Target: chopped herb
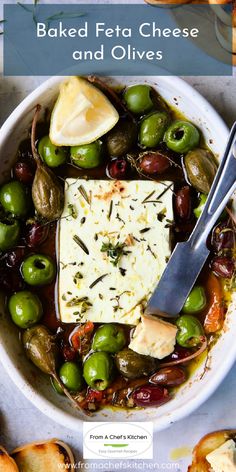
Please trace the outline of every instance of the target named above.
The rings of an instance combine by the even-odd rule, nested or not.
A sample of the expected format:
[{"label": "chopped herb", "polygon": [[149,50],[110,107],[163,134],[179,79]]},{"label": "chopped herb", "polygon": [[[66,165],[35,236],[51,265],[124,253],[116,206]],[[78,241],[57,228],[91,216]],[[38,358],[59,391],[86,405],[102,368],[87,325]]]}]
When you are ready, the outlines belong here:
[{"label": "chopped herb", "polygon": [[112,260],[110,262],[116,267],[120,259],[123,255],[127,255],[131,252],[123,249],[126,247],[126,244],[117,242],[116,244],[112,244],[111,242],[106,243],[104,242],[102,243],[101,252],[106,252],[108,257]]},{"label": "chopped herb", "polygon": [[99,297],[102,301],[104,297],[103,296],[100,292],[99,295]]},{"label": "chopped herb", "polygon": [[72,313],[74,314],[72,315],[76,316],[80,316],[80,312],[78,311],[76,311]]},{"label": "chopped herb", "polygon": [[90,206],[91,202],[91,196],[89,197],[83,185],[81,185],[78,187],[78,191],[79,191],[81,195],[84,199]]},{"label": "chopped herb", "polygon": [[108,274],[108,273],[102,275],[96,279],[95,280],[89,287],[91,289],[105,278]]},{"label": "chopped herb", "polygon": [[146,197],[145,198],[141,203],[143,204],[147,202],[155,193],[155,190],[154,190]]},{"label": "chopped herb", "polygon": [[116,215],[116,219],[117,219],[123,223],[125,226],[125,222],[120,216],[118,212]]},{"label": "chopped herb", "polygon": [[163,196],[172,186],[172,183],[166,187],[163,191],[162,193],[157,196],[157,200]]},{"label": "chopped herb", "polygon": [[138,237],[133,236],[134,240],[138,242],[140,242],[140,239],[136,238]]},{"label": "chopped herb", "polygon": [[74,205],[70,203],[69,202],[68,207],[69,216],[72,216],[72,218],[76,219],[78,215],[77,211]]},{"label": "chopped herb", "polygon": [[63,261],[60,261],[60,263],[62,266],[62,270],[66,268],[67,267],[67,263],[66,265]]},{"label": "chopped herb", "polygon": [[147,251],[150,251],[154,258],[156,259],[157,257],[155,253],[153,252],[149,244],[147,247]]},{"label": "chopped herb", "polygon": [[71,291],[67,291],[67,294],[72,295],[72,292]]},{"label": "chopped herb", "polygon": [[98,239],[98,235],[99,234],[95,233],[94,238],[95,241],[99,240]]},{"label": "chopped herb", "polygon": [[86,219],[86,217],[82,217],[80,221],[81,225],[83,225],[85,223]]},{"label": "chopped herb", "polygon": [[120,266],[119,270],[122,276],[125,276],[126,274],[127,269],[125,269],[121,267]]},{"label": "chopped herb", "polygon": [[75,284],[77,285],[79,280],[83,279],[83,277],[82,273],[78,271],[74,276],[73,279],[74,284]]},{"label": "chopped herb", "polygon": [[116,303],[115,307],[114,305],[113,308],[114,312],[118,311],[120,308],[120,310],[123,309],[120,305],[120,299],[122,295],[126,293],[129,294],[132,292],[125,290],[127,291],[123,291],[120,295],[116,295],[115,297],[110,299],[112,301],[113,299]]},{"label": "chopped herb", "polygon": [[144,233],[148,232],[151,228],[149,227],[145,228],[144,228],[139,231],[139,233],[143,234]]},{"label": "chopped herb", "polygon": [[107,218],[108,218],[109,221],[110,219],[112,214],[113,206],[113,200],[111,200],[110,204]]},{"label": "chopped herb", "polygon": [[114,287],[110,287],[109,290],[114,291],[117,289]]},{"label": "chopped herb", "polygon": [[66,301],[66,294],[63,294],[62,296],[62,300],[65,301]]},{"label": "chopped herb", "polygon": [[87,247],[84,242],[80,239],[78,235],[74,235],[73,238],[73,239],[75,242],[75,243],[79,245],[84,252],[88,255],[89,255],[89,251]]},{"label": "chopped herb", "polygon": [[165,258],[165,262],[168,263],[170,258],[171,257],[167,256]]},{"label": "chopped herb", "polygon": [[82,297],[80,298],[76,296],[77,297],[74,297],[69,301],[66,303],[67,308],[68,307],[80,306],[80,310],[77,314],[81,315],[87,311],[92,305],[92,303],[90,302],[88,297]]},{"label": "chopped herb", "polygon": [[133,212],[134,209],[135,208],[131,205],[130,204],[130,208]]},{"label": "chopped herb", "polygon": [[166,211],[164,210],[160,211],[157,215],[157,217],[158,221],[162,222],[166,215]]}]

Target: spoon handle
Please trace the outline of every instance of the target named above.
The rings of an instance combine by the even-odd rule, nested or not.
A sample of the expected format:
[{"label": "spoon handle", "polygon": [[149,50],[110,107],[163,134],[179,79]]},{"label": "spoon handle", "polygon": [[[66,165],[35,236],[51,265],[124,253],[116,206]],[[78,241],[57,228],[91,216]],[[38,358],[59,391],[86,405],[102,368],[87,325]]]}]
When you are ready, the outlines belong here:
[{"label": "spoon handle", "polygon": [[192,247],[196,248],[206,242],[207,237],[209,233],[224,209],[228,201],[236,188],[236,121],[231,130],[231,131],[227,147],[218,169],[202,213],[189,239]]}]

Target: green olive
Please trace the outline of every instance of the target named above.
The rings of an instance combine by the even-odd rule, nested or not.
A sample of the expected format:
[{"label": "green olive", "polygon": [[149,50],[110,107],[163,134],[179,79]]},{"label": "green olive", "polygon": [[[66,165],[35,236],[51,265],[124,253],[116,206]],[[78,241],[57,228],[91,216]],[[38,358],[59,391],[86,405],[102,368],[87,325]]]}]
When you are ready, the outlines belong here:
[{"label": "green olive", "polygon": [[78,391],[82,390],[83,386],[83,380],[82,371],[78,364],[74,362],[66,362],[60,367],[59,374],[60,378],[63,383],[67,388],[68,390],[73,391]]},{"label": "green olive", "polygon": [[139,141],[142,146],[150,148],[158,145],[162,140],[166,129],[168,124],[169,118],[167,112],[155,112],[144,118],[141,122],[139,134]]},{"label": "green olive", "polygon": [[0,202],[5,211],[10,213],[14,216],[18,217],[22,217],[26,216],[29,210],[30,206],[30,196],[27,188],[21,182],[17,181],[12,181],[5,184],[1,187],[0,192]]},{"label": "green olive", "polygon": [[83,373],[86,383],[94,389],[100,391],[104,390],[108,387],[111,382],[113,378],[113,362],[111,358],[108,353],[104,352],[96,352],[91,355],[85,360]]},{"label": "green olive", "polygon": [[45,255],[39,254],[34,254],[26,258],[22,264],[21,269],[22,274],[24,279],[27,284],[34,286],[40,286],[44,285],[49,284],[54,280],[56,273],[56,269],[55,264],[51,257]]},{"label": "green olive", "polygon": [[43,310],[41,302],[37,295],[32,293],[29,291],[19,291],[11,296],[9,300],[8,306],[11,317],[13,322],[19,327],[25,329],[30,327],[36,324],[41,318],[43,314]]},{"label": "green olive", "polygon": [[137,126],[135,122],[130,120],[119,120],[118,124],[110,131],[106,138],[106,142],[108,154],[112,157],[121,157],[128,153],[132,148],[135,144],[137,140]]},{"label": "green olive", "polygon": [[204,331],[202,326],[199,320],[195,317],[191,315],[186,314],[179,317],[176,323],[178,330],[176,338],[177,343],[182,347],[189,348],[198,346],[201,342],[204,335]]},{"label": "green olive", "polygon": [[49,136],[45,136],[39,141],[38,150],[38,151],[42,159],[46,164],[49,167],[53,167],[51,168],[57,167],[65,163],[67,158],[67,154],[65,148],[54,145],[50,140]]},{"label": "green olive", "polygon": [[124,100],[128,109],[133,113],[136,114],[140,114],[145,113],[151,110],[153,106],[153,103],[151,97],[151,88],[149,85],[139,84],[141,85],[136,85],[128,87],[126,90],[124,94]]},{"label": "green olive", "polygon": [[76,166],[87,169],[94,168],[98,167],[102,162],[102,142],[99,140],[92,143],[86,145],[74,146],[70,148],[71,157],[72,161]]},{"label": "green olive", "polygon": [[131,350],[131,349],[126,348],[116,354],[115,358],[116,366],[119,372],[125,377],[132,379],[138,378],[142,376],[146,376],[152,373],[155,369],[157,365],[156,360],[152,357],[141,355]]},{"label": "green olive", "polygon": [[188,122],[181,120],[176,120],[170,125],[165,134],[164,139],[168,148],[173,151],[181,154],[186,153],[196,147],[199,143],[200,138],[200,134],[197,128],[192,124]]},{"label": "green olive", "polygon": [[199,218],[201,215],[206,203],[207,197],[207,195],[203,194],[201,194],[200,197],[199,203],[197,207],[194,210],[194,214],[196,218]]},{"label": "green olive", "polygon": [[196,285],[192,290],[186,300],[182,310],[185,313],[197,313],[204,309],[206,305],[206,297],[204,288],[202,286]]},{"label": "green olive", "polygon": [[192,186],[196,188],[200,193],[208,194],[217,171],[217,166],[214,160],[214,158],[210,151],[203,149],[197,148],[192,151],[188,152],[185,157],[184,162],[187,174],[188,179]]},{"label": "green olive", "polygon": [[106,352],[115,353],[122,349],[126,343],[125,333],[121,325],[113,324],[108,324],[103,325],[98,328],[94,336],[92,345],[92,349],[96,351],[102,351]]},{"label": "green olive", "polygon": [[13,247],[17,244],[20,234],[20,225],[18,221],[16,220],[9,220],[5,219],[5,220],[0,221],[0,251],[5,251]]}]

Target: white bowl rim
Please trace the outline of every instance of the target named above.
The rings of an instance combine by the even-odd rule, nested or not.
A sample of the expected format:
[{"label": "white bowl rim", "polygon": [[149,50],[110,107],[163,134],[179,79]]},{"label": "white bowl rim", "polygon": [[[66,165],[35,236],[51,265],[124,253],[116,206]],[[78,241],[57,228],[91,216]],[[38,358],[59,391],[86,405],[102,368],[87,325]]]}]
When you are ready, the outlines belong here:
[{"label": "white bowl rim", "polygon": [[[82,421],[86,421],[87,417],[82,418],[74,417],[69,413],[63,411],[58,407],[54,405],[43,396],[37,392],[26,382],[14,363],[13,363],[2,345],[0,343],[0,360],[4,368],[14,383],[27,399],[44,414],[58,423],[71,429],[78,431],[81,425]],[[166,428],[173,423],[188,416],[210,397],[217,388],[234,364],[236,356],[236,343],[232,343],[231,347],[227,352],[227,357],[215,373],[214,377],[204,389],[185,405],[182,406],[170,413],[164,418],[153,419],[154,431],[160,431]],[[20,118],[22,114],[40,95],[66,78],[62,76],[55,76],[46,80],[23,100],[15,109],[7,119],[0,129],[0,142],[6,137],[16,121]],[[213,116],[215,126],[220,128],[222,133],[227,137],[230,132],[224,121],[209,102],[197,91],[180,77],[170,76],[161,77],[170,88],[174,80],[175,86],[175,91],[177,88],[180,92],[184,89],[185,94],[190,95],[194,94],[198,101],[198,103],[203,109],[207,107],[209,113]],[[156,80],[158,83],[158,77],[146,77],[146,79]],[[126,76],[126,79],[134,79],[134,77],[130,77]],[[135,79],[140,79],[137,75]]]}]

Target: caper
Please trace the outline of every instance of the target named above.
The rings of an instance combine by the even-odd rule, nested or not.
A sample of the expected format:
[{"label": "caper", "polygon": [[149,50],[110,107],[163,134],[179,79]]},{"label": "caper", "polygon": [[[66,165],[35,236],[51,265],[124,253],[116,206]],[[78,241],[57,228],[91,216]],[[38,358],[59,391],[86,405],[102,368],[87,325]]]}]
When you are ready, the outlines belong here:
[{"label": "caper", "polygon": [[38,325],[24,331],[22,338],[24,348],[26,352],[27,357],[43,372],[50,375],[54,375],[56,371],[56,368],[58,353],[57,347],[53,336],[44,325]]},{"label": "caper", "polygon": [[137,127],[134,121],[128,120],[120,120],[119,122],[112,130],[108,135],[106,139],[106,143],[108,152],[110,156],[119,157],[124,156],[128,152],[129,152],[134,145],[137,139]]},{"label": "caper", "polygon": [[146,376],[153,372],[157,366],[157,364],[154,358],[147,356],[141,355],[137,353],[130,349],[126,348],[116,354],[115,358],[116,366],[119,372],[125,377],[132,379],[138,378],[142,376]]},{"label": "caper", "polygon": [[191,151],[189,151],[185,157],[184,161],[188,179],[192,186],[196,188],[200,193],[208,194],[217,171],[217,166],[214,160],[214,158],[210,151],[198,148]]},{"label": "caper", "polygon": [[58,179],[54,173],[42,163],[38,165],[35,175],[32,187],[32,196],[34,205],[37,212],[44,218],[48,220],[52,220],[56,219],[60,217],[63,210],[64,202],[64,197],[62,188],[60,183]]}]

